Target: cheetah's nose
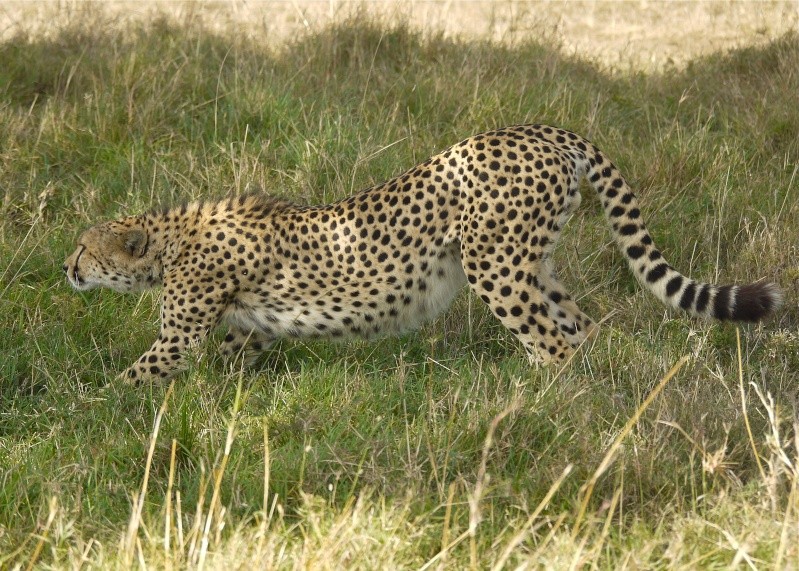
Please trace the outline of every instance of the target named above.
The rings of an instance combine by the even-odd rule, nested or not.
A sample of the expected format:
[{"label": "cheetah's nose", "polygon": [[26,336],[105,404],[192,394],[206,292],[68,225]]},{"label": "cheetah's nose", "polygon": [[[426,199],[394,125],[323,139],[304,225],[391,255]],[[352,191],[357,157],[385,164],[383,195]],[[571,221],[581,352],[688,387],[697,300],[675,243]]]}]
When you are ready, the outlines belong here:
[{"label": "cheetah's nose", "polygon": [[62,264],[62,271],[65,273],[69,272],[68,271],[68,267],[65,263],[63,266]]}]

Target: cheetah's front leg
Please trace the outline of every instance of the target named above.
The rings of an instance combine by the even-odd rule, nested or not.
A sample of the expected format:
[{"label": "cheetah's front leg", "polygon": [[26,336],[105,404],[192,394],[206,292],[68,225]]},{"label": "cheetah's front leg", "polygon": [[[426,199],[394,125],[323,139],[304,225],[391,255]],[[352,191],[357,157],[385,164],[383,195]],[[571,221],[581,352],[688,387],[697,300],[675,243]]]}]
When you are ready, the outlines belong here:
[{"label": "cheetah's front leg", "polygon": [[161,318],[161,327],[158,337],[149,349],[131,366],[119,375],[125,382],[137,384],[148,381],[168,379],[186,368],[186,353],[191,347],[199,345],[217,324],[224,308],[223,298],[207,298],[202,301],[200,306],[194,306],[190,309],[177,302],[178,295],[173,293],[174,290],[166,286],[162,297]]}]

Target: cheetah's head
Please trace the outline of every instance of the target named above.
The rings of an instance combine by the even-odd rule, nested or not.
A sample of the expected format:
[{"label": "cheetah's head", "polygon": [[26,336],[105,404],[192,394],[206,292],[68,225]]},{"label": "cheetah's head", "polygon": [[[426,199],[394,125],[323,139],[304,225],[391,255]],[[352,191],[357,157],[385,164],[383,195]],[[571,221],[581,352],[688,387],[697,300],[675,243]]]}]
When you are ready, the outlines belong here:
[{"label": "cheetah's head", "polygon": [[105,287],[122,292],[132,292],[145,290],[159,284],[162,279],[162,264],[159,257],[154,252],[148,231],[137,217],[130,217],[115,221],[103,223],[86,230],[79,238],[77,248],[64,262],[63,269],[71,285],[78,290],[88,290],[97,287]]}]

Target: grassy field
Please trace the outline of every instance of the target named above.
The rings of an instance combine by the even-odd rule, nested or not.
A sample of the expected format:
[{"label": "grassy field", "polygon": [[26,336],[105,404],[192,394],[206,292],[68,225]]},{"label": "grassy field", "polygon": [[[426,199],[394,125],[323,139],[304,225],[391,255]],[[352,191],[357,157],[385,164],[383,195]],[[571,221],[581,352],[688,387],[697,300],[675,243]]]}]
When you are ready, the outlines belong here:
[{"label": "grassy field", "polygon": [[[790,34],[768,45],[702,59],[666,75],[610,74],[533,41],[509,46],[448,40],[356,19],[298,40],[280,52],[191,22],[115,25],[92,13],[65,19],[50,36],[15,36],[0,47],[0,569],[243,568],[361,569],[642,568],[796,568],[799,564],[799,428],[796,406],[799,383],[799,180],[799,37]],[[650,229],[673,266],[703,280],[744,282],[764,278],[780,283],[787,300],[777,320],[738,329],[670,314],[637,285],[614,246],[595,197],[588,191],[556,254],[562,277],[589,315],[604,321],[596,342],[564,369],[531,369],[514,339],[465,291],[446,315],[415,334],[371,343],[281,343],[252,371],[233,370],[215,356],[217,336],[173,384],[134,388],[105,384],[146,350],[157,331],[158,296],[70,291],[59,268],[81,230],[97,221],[191,199],[260,191],[310,204],[333,200],[401,172],[429,155],[480,130],[524,122],[548,122],[585,134],[609,154],[637,190]]]}]

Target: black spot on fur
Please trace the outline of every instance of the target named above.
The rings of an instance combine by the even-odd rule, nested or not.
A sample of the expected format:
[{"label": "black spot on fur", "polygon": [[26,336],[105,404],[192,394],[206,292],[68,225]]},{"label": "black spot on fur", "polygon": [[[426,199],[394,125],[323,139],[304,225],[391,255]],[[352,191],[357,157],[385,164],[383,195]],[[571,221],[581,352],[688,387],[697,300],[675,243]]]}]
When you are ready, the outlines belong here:
[{"label": "black spot on fur", "polygon": [[682,286],[683,278],[679,275],[672,278],[668,283],[666,287],[666,294],[671,297],[677,293]]},{"label": "black spot on fur", "polygon": [[706,309],[709,299],[709,290],[711,286],[706,284],[701,286],[701,289],[697,297],[696,306],[696,311],[701,313]]},{"label": "black spot on fur", "polygon": [[627,254],[631,259],[635,260],[639,259],[643,255],[645,251],[643,247],[639,246],[630,246],[627,250]]},{"label": "black spot on fur", "polygon": [[729,319],[730,315],[730,310],[729,306],[731,286],[720,286],[717,290],[714,300],[714,305],[713,312],[715,317],[721,320]]},{"label": "black spot on fur", "polygon": [[648,272],[646,279],[649,283],[654,283],[658,281],[664,277],[669,267],[667,263],[661,263]]},{"label": "black spot on fur", "polygon": [[683,309],[688,310],[692,305],[694,300],[696,287],[695,283],[691,282],[685,289],[681,297],[679,306]]}]

